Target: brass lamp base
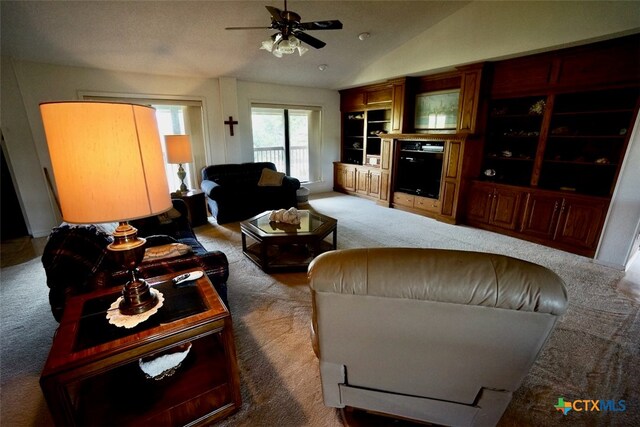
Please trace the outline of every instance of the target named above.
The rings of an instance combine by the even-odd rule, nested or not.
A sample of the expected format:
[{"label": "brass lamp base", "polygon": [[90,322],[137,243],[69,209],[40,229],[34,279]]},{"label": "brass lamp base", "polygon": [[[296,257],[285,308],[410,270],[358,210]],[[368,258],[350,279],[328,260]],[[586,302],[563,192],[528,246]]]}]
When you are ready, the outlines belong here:
[{"label": "brass lamp base", "polygon": [[143,313],[151,309],[157,305],[158,299],[155,293],[152,293],[148,283],[143,279],[135,277],[135,269],[132,272],[133,279],[125,284],[122,291],[122,299],[118,307],[121,313],[127,315],[134,315]]},{"label": "brass lamp base", "polygon": [[143,313],[154,307],[158,302],[157,296],[152,292],[147,282],[137,276],[137,266],[142,260],[144,256],[146,239],[137,236],[137,229],[132,226],[127,222],[120,222],[113,235],[115,241],[108,246],[115,261],[128,270],[131,276],[131,280],[126,283],[123,288],[122,293],[123,298],[119,306],[120,313],[127,315],[134,315]]},{"label": "brass lamp base", "polygon": [[179,166],[177,174],[179,178],[181,181],[181,183],[179,191],[181,194],[186,194],[188,191],[186,184],[185,185],[184,180],[186,177],[186,172],[183,167],[180,163]]}]

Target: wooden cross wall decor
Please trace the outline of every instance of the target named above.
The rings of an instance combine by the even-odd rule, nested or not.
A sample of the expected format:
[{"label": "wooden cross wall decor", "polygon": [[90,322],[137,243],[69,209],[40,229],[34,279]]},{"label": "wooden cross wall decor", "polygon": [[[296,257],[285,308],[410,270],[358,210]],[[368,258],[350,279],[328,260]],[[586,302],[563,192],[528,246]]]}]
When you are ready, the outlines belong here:
[{"label": "wooden cross wall decor", "polygon": [[233,129],[234,124],[238,124],[238,121],[234,121],[232,117],[233,116],[229,116],[229,120],[225,121],[224,122],[225,125],[229,125],[230,127],[230,135],[233,136],[234,136],[234,127]]}]

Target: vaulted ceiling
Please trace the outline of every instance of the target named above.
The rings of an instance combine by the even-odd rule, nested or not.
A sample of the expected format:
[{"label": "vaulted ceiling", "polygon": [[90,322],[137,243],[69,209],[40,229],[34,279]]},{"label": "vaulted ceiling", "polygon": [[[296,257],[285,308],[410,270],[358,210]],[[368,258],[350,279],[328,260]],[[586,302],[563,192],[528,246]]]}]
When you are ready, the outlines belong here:
[{"label": "vaulted ceiling", "polygon": [[[270,17],[265,5],[284,9],[283,1],[61,1],[3,1],[1,5],[1,20],[2,54],[20,59],[46,63],[168,75],[208,77],[230,76],[243,80],[315,87],[337,88],[367,65],[421,33],[467,4],[461,1],[288,1],[288,9],[300,14],[303,22],[334,19],[340,20],[344,26],[342,30],[314,31],[308,33],[328,44],[322,49],[312,49],[300,58],[297,54],[277,58],[260,48],[261,42],[276,31],[269,29]],[[262,26],[266,29],[238,31],[224,30],[230,26]],[[370,37],[360,41],[358,34],[368,32]],[[324,71],[318,70],[320,64],[327,64]]]}]

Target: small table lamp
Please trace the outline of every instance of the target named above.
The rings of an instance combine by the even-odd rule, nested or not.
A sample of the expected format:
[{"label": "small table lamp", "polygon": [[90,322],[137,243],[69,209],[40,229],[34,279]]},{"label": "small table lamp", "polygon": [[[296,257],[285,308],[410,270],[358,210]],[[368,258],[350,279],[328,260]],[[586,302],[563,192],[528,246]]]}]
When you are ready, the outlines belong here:
[{"label": "small table lamp", "polygon": [[166,135],[165,140],[168,163],[180,165],[177,174],[181,182],[179,192],[183,194],[188,191],[187,187],[184,182],[186,175],[186,173],[182,166],[183,163],[190,163],[192,160],[192,156],[190,139],[188,135]]},{"label": "small table lamp", "polygon": [[114,241],[108,247],[117,262],[130,271],[131,280],[125,284],[119,308],[122,314],[129,315],[144,313],[157,305],[157,297],[145,281],[136,276],[136,267],[143,258],[146,240],[137,236],[137,230],[128,224],[128,220],[146,217],[163,213],[172,207],[164,165],[161,143],[153,107],[119,103],[71,101],[42,103],[40,108],[63,217],[66,222],[78,224],[120,222],[114,234]]}]

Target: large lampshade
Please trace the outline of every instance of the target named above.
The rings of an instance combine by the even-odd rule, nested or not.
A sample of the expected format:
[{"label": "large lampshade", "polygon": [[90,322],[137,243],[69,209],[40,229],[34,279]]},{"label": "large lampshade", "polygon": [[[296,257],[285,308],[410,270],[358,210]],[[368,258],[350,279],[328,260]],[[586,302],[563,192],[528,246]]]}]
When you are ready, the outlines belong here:
[{"label": "large lampshade", "polygon": [[165,142],[167,153],[167,159],[170,164],[179,164],[190,163],[192,160],[192,155],[189,135],[165,135]]},{"label": "large lampshade", "polygon": [[118,103],[72,101],[43,103],[40,107],[63,217],[65,221],[72,223],[94,223],[123,221],[155,215],[170,209],[172,205],[164,165],[160,139],[155,117],[155,109],[147,106]]},{"label": "large lampshade", "polygon": [[172,205],[164,165],[161,143],[153,107],[119,103],[91,102],[53,102],[40,104],[41,113],[64,221],[72,223],[83,223],[120,222],[113,235],[115,241],[107,246],[115,261],[129,270],[132,279],[124,285],[119,310],[126,316],[138,315],[152,310],[161,303],[157,291],[151,289],[145,281],[137,276],[137,266],[143,258],[146,240],[137,236],[137,230],[129,224],[128,220],[155,215],[169,210]]}]

